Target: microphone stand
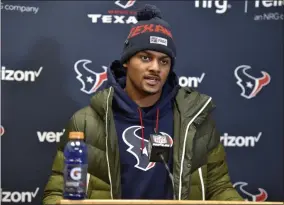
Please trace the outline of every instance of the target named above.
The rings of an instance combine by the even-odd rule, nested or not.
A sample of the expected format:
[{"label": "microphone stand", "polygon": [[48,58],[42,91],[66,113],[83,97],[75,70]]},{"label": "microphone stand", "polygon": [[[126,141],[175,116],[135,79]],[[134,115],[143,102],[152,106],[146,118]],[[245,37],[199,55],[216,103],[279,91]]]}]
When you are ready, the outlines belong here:
[{"label": "microphone stand", "polygon": [[162,160],[164,165],[165,165],[165,167],[168,172],[172,185],[173,193],[173,197],[175,201],[176,199],[176,198],[174,186],[174,182],[172,173],[171,173],[167,163],[166,162],[161,152],[159,155]]}]

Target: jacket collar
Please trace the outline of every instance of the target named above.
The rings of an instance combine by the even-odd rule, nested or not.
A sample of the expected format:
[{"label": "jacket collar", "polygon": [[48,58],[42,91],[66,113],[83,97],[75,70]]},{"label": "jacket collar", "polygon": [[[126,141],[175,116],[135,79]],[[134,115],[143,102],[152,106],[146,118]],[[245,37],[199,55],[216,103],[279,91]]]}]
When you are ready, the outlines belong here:
[{"label": "jacket collar", "polygon": [[106,117],[106,113],[110,113],[111,111],[112,104],[113,94],[113,87],[109,87],[107,88],[102,90],[98,92],[93,96],[91,97],[90,104],[92,108],[100,117],[101,119],[105,119]]},{"label": "jacket collar", "polygon": [[[181,88],[176,96],[176,101],[177,108],[181,114],[182,118],[191,118],[195,116],[202,108],[210,98],[210,97],[204,94],[202,94],[191,88]],[[216,107],[212,100],[210,101],[203,111],[199,114],[195,121],[197,124],[201,124],[207,117]]]},{"label": "jacket collar", "polygon": [[[175,100],[177,107],[183,118],[190,118],[196,115],[198,112],[210,97],[204,94],[202,94],[190,88],[180,88],[175,98]],[[96,93],[91,99],[91,106],[101,118],[105,119],[105,117],[107,109],[112,107],[113,91],[113,87],[110,87]],[[215,104],[211,101],[206,107],[196,120],[197,124],[201,124],[212,111],[216,108]],[[111,108],[110,110],[107,111],[111,111]]]}]

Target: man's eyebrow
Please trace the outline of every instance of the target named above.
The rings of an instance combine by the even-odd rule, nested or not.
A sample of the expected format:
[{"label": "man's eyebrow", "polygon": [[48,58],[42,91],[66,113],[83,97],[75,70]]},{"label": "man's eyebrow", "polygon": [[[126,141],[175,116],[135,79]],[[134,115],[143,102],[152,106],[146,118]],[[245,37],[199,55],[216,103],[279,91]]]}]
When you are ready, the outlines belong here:
[{"label": "man's eyebrow", "polygon": [[[170,58],[168,55],[165,54],[161,56],[160,55],[159,59]],[[148,51],[141,51],[141,53],[143,53],[153,56],[154,54]]]}]

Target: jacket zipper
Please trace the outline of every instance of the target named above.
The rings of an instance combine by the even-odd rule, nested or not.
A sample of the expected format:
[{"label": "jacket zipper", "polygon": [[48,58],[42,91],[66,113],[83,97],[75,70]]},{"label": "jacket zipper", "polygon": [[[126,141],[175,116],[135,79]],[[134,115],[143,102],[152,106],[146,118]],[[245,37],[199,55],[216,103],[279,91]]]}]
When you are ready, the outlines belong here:
[{"label": "jacket zipper", "polygon": [[183,166],[184,162],[185,150],[187,138],[186,136],[188,135],[188,131],[190,126],[194,121],[202,112],[207,106],[210,102],[212,98],[210,97],[205,103],[203,106],[198,112],[190,121],[187,125],[185,133],[183,146],[182,151],[182,155],[180,169],[179,183],[178,196],[178,200],[181,200],[182,182],[182,180]]},{"label": "jacket zipper", "polygon": [[107,98],[107,104],[106,108],[107,106],[106,113],[106,120],[105,118],[106,123],[105,128],[106,128],[105,133],[106,131],[106,155],[107,163],[108,173],[110,185],[110,191],[111,199],[113,199],[113,195],[112,182],[110,168],[108,153],[108,130],[109,120],[108,116],[109,110],[108,112],[109,106],[109,100],[112,89],[113,88],[110,88]]}]

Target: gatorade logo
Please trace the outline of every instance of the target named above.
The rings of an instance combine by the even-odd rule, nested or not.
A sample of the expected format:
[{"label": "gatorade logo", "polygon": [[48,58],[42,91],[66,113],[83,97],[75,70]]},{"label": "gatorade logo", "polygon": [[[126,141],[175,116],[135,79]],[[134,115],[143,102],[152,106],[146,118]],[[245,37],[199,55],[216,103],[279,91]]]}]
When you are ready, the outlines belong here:
[{"label": "gatorade logo", "polygon": [[82,172],[81,167],[75,167],[77,168],[73,168],[70,172],[70,177],[74,180],[80,180],[82,175],[81,172]]}]

